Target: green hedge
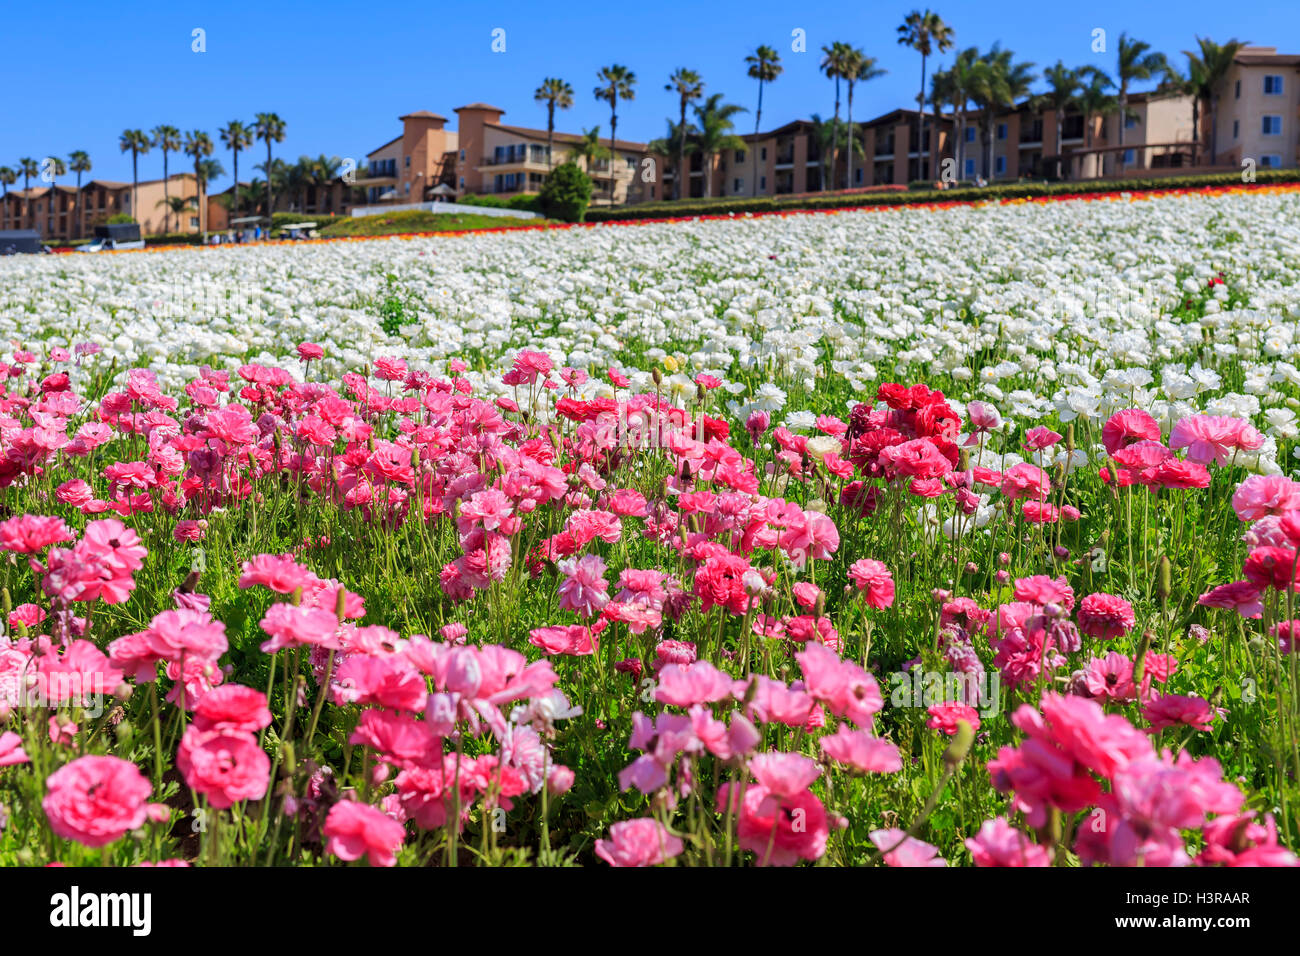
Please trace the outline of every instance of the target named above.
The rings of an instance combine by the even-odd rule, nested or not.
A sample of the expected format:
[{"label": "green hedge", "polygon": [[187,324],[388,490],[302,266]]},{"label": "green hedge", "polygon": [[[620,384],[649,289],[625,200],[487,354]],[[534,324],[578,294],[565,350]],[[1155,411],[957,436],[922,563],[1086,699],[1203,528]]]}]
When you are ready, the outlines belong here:
[{"label": "green hedge", "polygon": [[455,200],[457,204],[471,205],[536,212],[542,213],[541,205],[538,194],[520,194],[505,198],[495,195],[482,195],[470,194]]},{"label": "green hedge", "polygon": [[[859,194],[832,194],[796,198],[768,197],[650,203],[610,208],[601,207],[588,210],[586,217],[587,222],[613,221],[769,212],[784,210],[847,208],[914,203],[967,202],[989,199],[1013,199],[1130,191],[1171,190],[1240,184],[1240,175],[1235,173],[1208,174],[1070,182],[1032,182],[997,184],[982,188],[930,189]],[[1300,182],[1300,169],[1256,170],[1256,184]]]}]

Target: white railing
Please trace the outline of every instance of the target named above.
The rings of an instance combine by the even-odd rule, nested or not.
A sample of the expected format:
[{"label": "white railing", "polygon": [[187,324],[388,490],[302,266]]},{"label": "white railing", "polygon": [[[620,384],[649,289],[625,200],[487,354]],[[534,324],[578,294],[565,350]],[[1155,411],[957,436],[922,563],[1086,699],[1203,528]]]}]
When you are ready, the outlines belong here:
[{"label": "white railing", "polygon": [[538,218],[539,214],[535,212],[490,206],[483,206],[448,202],[442,203],[427,202],[423,203],[358,206],[351,210],[351,217],[361,217],[388,214],[395,212],[417,210],[435,213],[451,213],[474,214],[489,216],[515,218]]}]

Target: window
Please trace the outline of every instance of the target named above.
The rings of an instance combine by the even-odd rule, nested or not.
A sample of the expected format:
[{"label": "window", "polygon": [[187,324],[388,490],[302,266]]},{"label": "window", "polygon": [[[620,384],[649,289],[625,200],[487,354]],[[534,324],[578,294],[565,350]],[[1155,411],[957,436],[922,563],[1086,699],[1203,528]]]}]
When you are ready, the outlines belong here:
[{"label": "window", "polygon": [[863,172],[860,166],[854,169],[855,177],[855,184],[861,185],[863,180]]},{"label": "window", "polygon": [[733,181],[733,192],[738,193],[743,192],[743,178],[735,178]]},{"label": "window", "polygon": [[968,178],[974,177],[976,168],[976,161],[970,157],[965,160],[965,170],[964,175]]},{"label": "window", "polygon": [[996,135],[998,140],[1006,140],[1008,133],[1008,127],[1006,123],[999,123],[997,127]]},{"label": "window", "polygon": [[760,151],[760,159],[765,162],[767,159],[767,147],[762,147]]},{"label": "window", "polygon": [[996,164],[995,166],[996,174],[1001,175],[1006,173],[1006,156],[998,156],[996,159]]},{"label": "window", "polygon": [[199,228],[199,221],[198,217],[190,217],[190,228]]},{"label": "window", "polygon": [[1241,84],[1240,80],[1236,80],[1234,87],[1234,99],[1239,99],[1240,97]]},{"label": "window", "polygon": [[463,162],[466,157],[466,152],[464,149],[460,149],[459,154],[459,160]]},{"label": "window", "polygon": [[766,177],[761,175],[760,180],[760,189],[766,190]]},{"label": "window", "polygon": [[410,168],[410,155],[404,157],[404,164],[405,168]]},{"label": "window", "polygon": [[1135,158],[1135,149],[1125,149],[1123,157],[1123,162],[1126,164],[1130,164],[1134,162]]},{"label": "window", "polygon": [[736,163],[744,163],[746,158],[746,151],[742,149],[738,149],[734,151],[734,159]]},{"label": "window", "polygon": [[1239,121],[1234,119],[1232,130],[1232,136],[1234,140],[1239,139]]},{"label": "window", "polygon": [[1131,129],[1136,127],[1139,125],[1140,121],[1139,117],[1135,115],[1129,115],[1125,117],[1125,129]]},{"label": "window", "polygon": [[976,141],[976,129],[973,127],[967,127],[964,132],[965,142],[972,143]]},{"label": "window", "polygon": [[1262,118],[1262,135],[1281,135],[1282,131],[1282,117],[1279,115],[1264,115]]},{"label": "window", "polygon": [[1279,96],[1283,94],[1283,75],[1265,75],[1263,79],[1263,91],[1265,95],[1274,95]]},{"label": "window", "polygon": [[1265,154],[1260,157],[1260,161],[1259,165],[1263,168],[1280,168],[1281,164],[1281,156],[1277,154]]},{"label": "window", "polygon": [[459,179],[459,188],[464,191],[465,185],[465,179],[462,175]]},{"label": "window", "polygon": [[629,169],[635,170],[636,166],[636,157],[631,155],[625,155],[626,167]]}]

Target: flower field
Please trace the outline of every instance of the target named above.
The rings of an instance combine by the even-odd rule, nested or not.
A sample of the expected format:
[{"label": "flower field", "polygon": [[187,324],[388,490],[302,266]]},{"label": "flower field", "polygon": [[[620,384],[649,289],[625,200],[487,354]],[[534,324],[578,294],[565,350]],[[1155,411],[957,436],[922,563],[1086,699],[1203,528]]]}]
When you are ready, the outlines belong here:
[{"label": "flower field", "polygon": [[5,627],[0,643],[0,865],[504,865],[1293,866],[1300,837],[1300,665],[1292,651],[1300,566],[1300,189],[1282,186],[1173,195],[771,216],[463,236],[0,259],[0,539]]}]

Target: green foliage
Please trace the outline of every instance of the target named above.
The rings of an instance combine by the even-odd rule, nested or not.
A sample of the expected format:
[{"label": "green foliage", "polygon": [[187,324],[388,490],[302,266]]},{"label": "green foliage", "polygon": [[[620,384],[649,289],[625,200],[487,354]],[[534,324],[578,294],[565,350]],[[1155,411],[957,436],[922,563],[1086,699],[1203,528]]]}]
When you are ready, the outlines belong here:
[{"label": "green foliage", "polygon": [[[1161,177],[1050,183],[1044,182],[1007,183],[978,188],[957,188],[939,192],[931,188],[902,191],[901,187],[884,187],[878,192],[861,192],[793,197],[722,198],[710,200],[647,203],[591,210],[587,216],[588,222],[649,219],[683,216],[717,215],[815,209],[850,208],[932,202],[967,202],[1002,199],[1043,198],[1050,196],[1189,189],[1240,184],[1240,176],[1234,172]],[[1300,170],[1256,170],[1256,183],[1262,185],[1300,181]]]},{"label": "green foliage", "polygon": [[521,210],[535,212],[541,214],[543,210],[537,194],[526,194],[504,197],[493,195],[477,195],[471,194],[455,200],[457,204]]},{"label": "green foliage", "polygon": [[593,189],[591,179],[575,162],[566,162],[552,170],[538,197],[542,208],[547,217],[568,222],[583,222],[591,198]]},{"label": "green foliage", "polygon": [[132,215],[125,213],[117,213],[107,219],[107,224],[124,224],[137,222]]}]

